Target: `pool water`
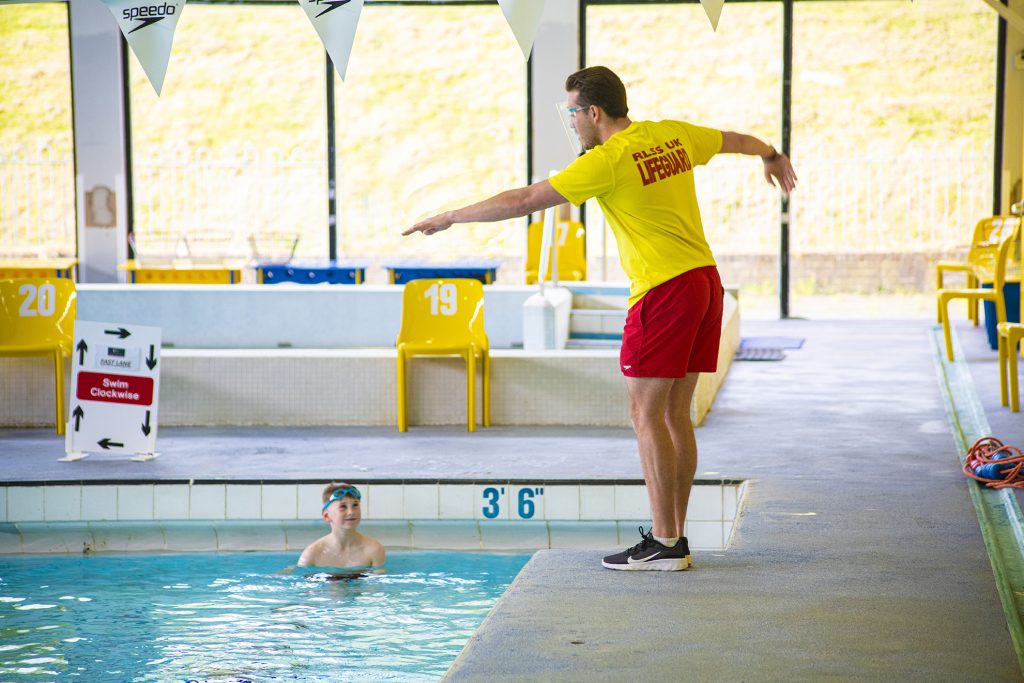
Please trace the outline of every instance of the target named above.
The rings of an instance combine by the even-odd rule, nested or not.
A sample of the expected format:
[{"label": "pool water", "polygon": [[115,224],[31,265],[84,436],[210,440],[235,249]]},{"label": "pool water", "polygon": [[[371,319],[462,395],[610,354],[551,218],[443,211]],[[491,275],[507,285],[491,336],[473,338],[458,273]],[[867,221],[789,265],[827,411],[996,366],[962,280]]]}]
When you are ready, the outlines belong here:
[{"label": "pool water", "polygon": [[262,553],[0,557],[0,681],[215,681],[219,682],[308,681],[435,681],[443,676],[479,624],[529,558],[529,554],[511,554],[410,551],[388,553],[386,573],[345,580],[325,580],[304,569],[281,573],[296,561],[296,554]]}]

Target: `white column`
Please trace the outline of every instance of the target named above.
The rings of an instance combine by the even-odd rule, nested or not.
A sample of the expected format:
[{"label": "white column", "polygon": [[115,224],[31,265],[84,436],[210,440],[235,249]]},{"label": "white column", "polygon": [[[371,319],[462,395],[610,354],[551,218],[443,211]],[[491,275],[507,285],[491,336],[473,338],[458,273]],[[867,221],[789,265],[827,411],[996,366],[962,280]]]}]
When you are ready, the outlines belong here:
[{"label": "white column", "polygon": [[100,2],[70,2],[70,41],[72,68],[73,123],[75,146],[78,258],[79,281],[89,283],[119,281],[117,263],[127,258],[127,223],[128,211],[126,181],[128,175],[124,112],[125,89],[122,76],[122,34],[107,7]]},{"label": "white column", "polygon": [[547,0],[532,52],[531,119],[533,136],[532,147],[533,168],[531,182],[547,179],[550,170],[560,170],[573,160],[574,156],[556,110],[556,103],[564,102],[567,96],[564,88],[565,78],[579,68],[579,0]]}]

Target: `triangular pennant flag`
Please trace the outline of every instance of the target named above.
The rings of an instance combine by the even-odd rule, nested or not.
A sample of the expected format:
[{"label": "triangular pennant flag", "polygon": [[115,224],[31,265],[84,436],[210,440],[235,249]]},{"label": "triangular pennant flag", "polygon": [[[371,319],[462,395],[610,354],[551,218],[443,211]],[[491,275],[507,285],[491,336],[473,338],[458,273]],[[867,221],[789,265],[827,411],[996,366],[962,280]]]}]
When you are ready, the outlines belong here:
[{"label": "triangular pennant flag", "polygon": [[155,90],[158,96],[161,92],[167,68],[175,30],[185,4],[185,0],[101,0],[111,12]]},{"label": "triangular pennant flag", "polygon": [[710,21],[714,31],[717,31],[717,27],[725,0],[701,0],[701,3]]},{"label": "triangular pennant flag", "polygon": [[342,80],[344,80],[360,14],[363,6],[363,0],[298,0],[300,4],[315,28]]},{"label": "triangular pennant flag", "polygon": [[526,59],[529,57],[544,7],[545,0],[498,0],[501,9],[513,32]]}]

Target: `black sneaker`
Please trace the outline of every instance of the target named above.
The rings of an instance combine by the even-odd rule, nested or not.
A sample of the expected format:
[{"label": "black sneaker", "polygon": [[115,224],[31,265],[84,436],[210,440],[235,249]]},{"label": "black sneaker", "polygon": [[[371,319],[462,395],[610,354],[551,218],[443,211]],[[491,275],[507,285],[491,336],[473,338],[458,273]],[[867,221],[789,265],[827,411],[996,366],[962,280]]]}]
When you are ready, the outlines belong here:
[{"label": "black sneaker", "polygon": [[687,567],[693,567],[693,562],[692,557],[688,543],[688,539],[684,536],[677,542],[676,547],[681,551],[685,558]]},{"label": "black sneaker", "polygon": [[645,532],[641,526],[639,529],[642,539],[640,543],[622,552],[605,557],[602,563],[605,568],[620,570],[678,571],[687,569],[689,565],[688,552],[688,544],[683,537],[672,547],[668,547],[655,540],[651,532]]}]

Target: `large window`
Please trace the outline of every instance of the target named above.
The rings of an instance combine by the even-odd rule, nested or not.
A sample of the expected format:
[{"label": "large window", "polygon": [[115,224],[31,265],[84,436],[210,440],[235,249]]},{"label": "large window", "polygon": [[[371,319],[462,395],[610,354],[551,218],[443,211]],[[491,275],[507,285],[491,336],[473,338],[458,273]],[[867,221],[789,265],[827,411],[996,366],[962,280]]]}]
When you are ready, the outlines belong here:
[{"label": "large window", "polygon": [[[792,156],[801,183],[791,200],[790,283],[793,315],[881,315],[930,314],[931,264],[964,241],[975,221],[990,212],[996,20],[989,7],[952,0],[910,3],[875,0],[844,2],[803,0],[794,4],[792,111]],[[712,32],[700,4],[653,3],[587,7],[587,64],[606,64],[620,73],[628,86],[634,118],[675,117],[719,128],[750,132],[778,145],[781,139],[782,3],[726,3],[717,32]],[[696,174],[704,226],[725,280],[742,285],[745,312],[778,314],[779,195],[762,180],[759,163],[722,155]],[[852,309],[828,299],[837,295],[914,295],[908,307],[893,310],[891,301],[858,299]]]},{"label": "large window", "polygon": [[339,254],[386,260],[397,256],[447,260],[486,257],[503,258],[499,278],[521,283],[521,263],[525,240],[522,220],[467,225],[430,237],[402,238],[399,232],[419,219],[447,209],[478,201],[498,192],[526,184],[526,63],[497,4],[464,6],[405,6],[364,8],[345,82],[336,79]]},{"label": "large window", "polygon": [[[628,92],[631,119],[679,119],[714,128],[747,132],[777,143],[780,129],[780,86],[781,3],[727,3],[717,30],[713,31],[700,4],[595,5],[587,7],[587,65],[606,65],[622,77]],[[696,168],[697,190],[705,231],[726,281],[743,282],[748,291],[773,292],[777,267],[779,208],[778,193],[763,182],[760,164],[751,159],[725,155],[713,158],[707,168]],[[591,273],[602,271],[600,236],[590,233]],[[611,278],[620,273],[614,248],[608,247],[605,268]]]},{"label": "large window", "polygon": [[297,256],[327,257],[327,207],[325,61],[323,47],[300,6],[208,5],[188,4],[180,17],[162,95],[158,98],[133,54],[130,58],[134,233],[137,251],[144,257],[190,254],[199,257],[247,257],[256,249],[260,256],[278,258],[287,254],[298,237]]},{"label": "large window", "polygon": [[67,4],[62,3],[0,5],[0,256],[13,257],[73,256],[76,250],[74,174]]},{"label": "large window", "polygon": [[[793,197],[792,254],[793,314],[816,314],[815,295],[919,292],[918,313],[933,315],[931,264],[952,248],[965,243],[975,222],[991,212],[995,81],[996,15],[982,3],[939,0],[909,4],[876,0],[853,3],[803,1],[794,4],[793,157],[801,182]],[[867,309],[865,313],[885,315],[887,311]]]},{"label": "large window", "polygon": [[[294,235],[300,238],[296,256],[324,259],[328,254],[327,130],[324,49],[299,6],[188,5],[181,18],[162,95],[158,99],[133,56],[131,64],[131,100],[135,244],[142,254],[181,255],[186,250],[219,256],[286,255]],[[419,238],[401,239],[400,231],[425,215],[472,201],[526,182],[526,66],[497,4],[462,6],[367,6],[363,9],[344,83],[335,73],[336,186],[338,255],[379,261],[397,256],[428,256],[439,261],[487,256],[521,260],[523,239],[520,222],[468,226],[432,239],[426,247]],[[367,275],[379,282],[382,270],[374,268]]]}]

